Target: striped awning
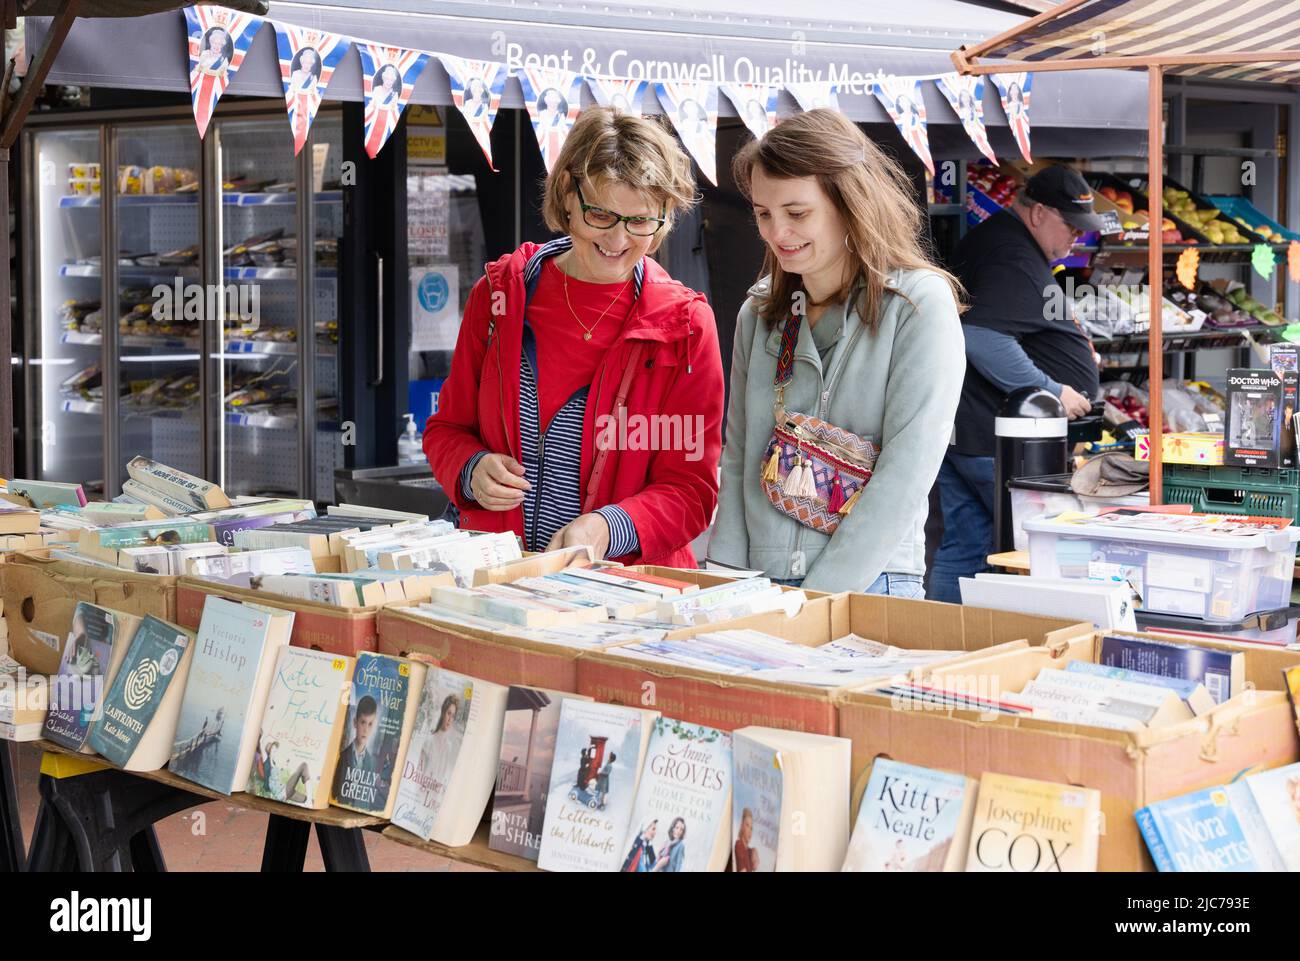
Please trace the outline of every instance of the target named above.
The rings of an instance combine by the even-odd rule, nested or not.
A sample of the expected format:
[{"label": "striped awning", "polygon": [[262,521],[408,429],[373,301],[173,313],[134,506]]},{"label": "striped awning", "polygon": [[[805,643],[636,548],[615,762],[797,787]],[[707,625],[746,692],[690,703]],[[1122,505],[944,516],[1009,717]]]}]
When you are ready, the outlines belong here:
[{"label": "striped awning", "polygon": [[[991,62],[1010,61],[1026,64],[1067,61],[1081,65],[1106,59],[1104,66],[1122,66],[1119,59],[1140,67],[1156,59],[1171,73],[1223,81],[1300,82],[1300,0],[1066,0],[1057,7],[1000,36],[963,51],[967,62],[988,66]],[[1293,54],[1296,59],[1262,59],[1253,55]]]}]

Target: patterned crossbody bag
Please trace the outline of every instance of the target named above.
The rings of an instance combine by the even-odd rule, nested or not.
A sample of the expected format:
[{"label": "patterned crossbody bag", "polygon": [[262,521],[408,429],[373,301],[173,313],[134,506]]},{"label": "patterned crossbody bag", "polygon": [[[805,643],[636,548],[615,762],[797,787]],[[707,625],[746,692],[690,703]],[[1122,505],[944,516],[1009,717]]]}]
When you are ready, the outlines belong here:
[{"label": "patterned crossbody bag", "polygon": [[[774,508],[805,526],[831,536],[850,512],[870,478],[879,453],[878,447],[870,441],[816,417],[786,410],[784,400],[786,386],[793,377],[793,361],[801,320],[796,313],[784,325],[774,384],[775,398],[774,406],[775,428],[764,454],[760,480],[764,491]],[[845,363],[851,343],[845,347]]]}]

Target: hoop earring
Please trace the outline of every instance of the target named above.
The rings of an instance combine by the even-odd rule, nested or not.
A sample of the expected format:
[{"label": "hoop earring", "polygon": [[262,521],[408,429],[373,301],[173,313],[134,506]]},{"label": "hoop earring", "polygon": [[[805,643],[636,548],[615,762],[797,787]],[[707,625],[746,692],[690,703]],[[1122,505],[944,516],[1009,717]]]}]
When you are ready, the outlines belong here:
[{"label": "hoop earring", "polygon": [[849,253],[856,253],[850,243],[850,235],[846,232],[844,239],[844,244],[846,248]]}]

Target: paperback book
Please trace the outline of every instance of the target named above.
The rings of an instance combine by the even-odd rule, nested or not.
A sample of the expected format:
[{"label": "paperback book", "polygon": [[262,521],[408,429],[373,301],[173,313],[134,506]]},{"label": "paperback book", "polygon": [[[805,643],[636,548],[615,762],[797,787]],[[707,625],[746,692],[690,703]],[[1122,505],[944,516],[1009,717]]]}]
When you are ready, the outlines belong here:
[{"label": "paperback book", "polygon": [[362,651],[358,655],[353,677],[342,750],[330,798],[333,805],[387,818],[391,816],[396,796],[395,788],[409,743],[426,671],[425,665],[411,660]]},{"label": "paperback book", "polygon": [[432,838],[435,823],[448,796],[451,779],[465,740],[471,705],[475,692],[475,681],[463,675],[430,666],[425,677],[391,820],[393,824],[425,840]]},{"label": "paperback book", "polygon": [[963,775],[911,765],[880,757],[875,760],[860,806],[843,868],[847,872],[959,872],[964,870],[978,782]]},{"label": "paperback book", "polygon": [[45,738],[67,748],[81,751],[85,745],[99,706],[115,638],[116,626],[113,612],[86,602],[79,602],[74,610],[71,630],[66,640],[58,672],[51,685],[43,733]]},{"label": "paperback book", "polygon": [[489,845],[491,849],[536,861],[540,847],[562,703],[569,698],[589,702],[589,697],[524,686],[511,686],[508,691],[498,767],[498,774],[493,797]]},{"label": "paperback book", "polygon": [[226,796],[246,789],[279,652],[289,643],[295,613],[209,595],[203,606],[190,673],[169,762],[170,771]]},{"label": "paperback book", "polygon": [[966,863],[966,872],[1056,873],[1096,871],[1100,831],[1101,794],[1098,790],[988,772],[981,778]]},{"label": "paperback book", "polygon": [[326,808],[339,755],[351,679],[355,663],[353,658],[311,649],[288,646],[280,648],[247,787],[249,792],[265,798],[317,810]]},{"label": "paperback book", "polygon": [[545,871],[614,872],[624,863],[626,851],[622,846],[629,829],[645,750],[657,712],[606,704],[567,700],[562,705],[538,864]]},{"label": "paperback book", "polygon": [[730,855],[732,773],[731,734],[713,728],[682,722],[660,716],[651,723],[652,731],[635,800],[621,870],[628,873],[722,872]]},{"label": "paperback book", "polygon": [[103,709],[93,726],[88,741],[89,746],[113,764],[128,770],[151,771],[164,767],[169,757],[194,651],[194,632],[147,615],[140,624],[104,698]]}]

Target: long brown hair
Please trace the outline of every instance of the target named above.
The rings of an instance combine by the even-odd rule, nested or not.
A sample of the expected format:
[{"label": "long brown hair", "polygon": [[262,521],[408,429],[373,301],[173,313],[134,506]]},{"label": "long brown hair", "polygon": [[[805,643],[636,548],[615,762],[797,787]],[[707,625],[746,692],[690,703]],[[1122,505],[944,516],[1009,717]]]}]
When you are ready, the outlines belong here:
[{"label": "long brown hair", "polygon": [[[828,108],[794,114],[777,124],[760,139],[746,144],[734,157],[731,170],[742,193],[752,202],[752,173],[757,166],[768,176],[779,179],[815,177],[840,214],[847,228],[851,267],[831,301],[845,302],[860,283],[862,289],[856,306],[860,317],[874,333],[889,285],[890,270],[929,269],[946,278],[959,304],[961,287],[957,279],[934,263],[920,241],[925,234],[922,212],[904,168],[878,148],[853,122]],[[758,312],[769,325],[780,323],[789,315],[796,291],[802,290],[801,275],[785,273],[768,247],[760,276],[771,274],[771,283]]]}]

